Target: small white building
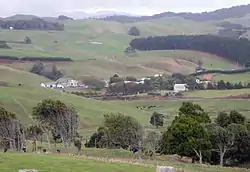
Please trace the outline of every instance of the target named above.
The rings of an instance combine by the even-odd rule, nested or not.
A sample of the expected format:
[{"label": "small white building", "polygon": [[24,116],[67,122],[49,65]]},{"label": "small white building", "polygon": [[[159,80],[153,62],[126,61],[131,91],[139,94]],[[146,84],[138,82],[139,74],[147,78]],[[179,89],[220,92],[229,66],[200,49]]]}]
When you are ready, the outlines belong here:
[{"label": "small white building", "polygon": [[154,77],[162,77],[164,75],[162,74],[155,74]]},{"label": "small white building", "polygon": [[71,78],[62,78],[58,79],[55,83],[58,85],[61,85],[65,87],[77,87],[79,85],[79,81],[75,80]]},{"label": "small white building", "polygon": [[183,92],[188,91],[188,85],[186,84],[175,84],[174,87],[174,91],[177,92]]}]

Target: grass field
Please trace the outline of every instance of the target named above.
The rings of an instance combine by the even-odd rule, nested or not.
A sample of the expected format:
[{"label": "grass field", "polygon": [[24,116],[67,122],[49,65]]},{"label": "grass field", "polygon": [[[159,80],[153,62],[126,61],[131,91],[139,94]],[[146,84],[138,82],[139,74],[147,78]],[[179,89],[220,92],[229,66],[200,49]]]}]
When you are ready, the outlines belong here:
[{"label": "grass field", "polygon": [[208,98],[225,97],[230,96],[242,95],[246,94],[250,94],[250,89],[240,89],[238,90],[209,90],[193,91],[184,93],[184,96],[189,97]]},{"label": "grass field", "polygon": [[49,155],[23,154],[19,153],[7,154],[1,154],[0,159],[0,166],[1,172],[16,172],[20,169],[37,169],[41,172],[100,172],[98,171],[107,172],[113,171],[120,172],[125,172],[129,170],[133,170],[135,172],[152,172],[156,170],[148,167],[141,167],[133,165],[128,164],[108,163],[93,160],[81,159],[64,156]]},{"label": "grass field", "polygon": [[[87,158],[89,159],[83,158],[69,157],[66,155],[55,155],[33,154],[11,153],[6,154],[0,153],[0,166],[1,172],[15,172],[19,169],[36,169],[40,172],[96,172],[100,171],[107,172],[113,171],[120,172],[125,172],[129,170],[133,170],[135,172],[151,172],[155,171],[156,167],[145,167],[131,164],[131,161],[128,161],[128,159],[100,159],[104,156],[99,156],[98,160],[94,158]],[[179,169],[177,172],[215,172],[213,171],[222,172],[243,172],[247,171],[246,169],[232,168],[223,168],[215,166],[209,166],[203,165],[203,166],[191,164],[177,164],[166,161],[162,161],[158,164],[167,166],[171,165]],[[142,164],[149,165],[156,162],[150,161],[143,161]]]},{"label": "grass field", "polygon": [[[102,125],[103,119],[103,115],[106,113],[117,113],[119,112],[135,117],[143,126],[150,127],[149,122],[150,117],[154,111],[160,112],[164,114],[168,117],[166,121],[166,126],[169,124],[177,113],[178,109],[181,105],[182,101],[163,101],[151,100],[126,102],[124,101],[106,101],[108,102],[84,98],[72,95],[56,90],[40,88],[40,83],[48,80],[43,77],[26,72],[11,68],[7,66],[0,66],[0,81],[5,81],[11,85],[7,87],[0,87],[0,105],[11,111],[16,113],[23,124],[28,124],[32,122],[31,115],[32,109],[36,104],[44,99],[52,98],[54,99],[58,99],[74,107],[78,110],[81,121],[81,125],[85,132],[94,132],[98,126]],[[212,100],[198,100],[194,102],[201,104],[204,109],[209,112],[212,117],[216,116],[218,112],[223,110],[228,111],[235,109],[241,112],[245,115],[250,118],[249,114],[250,108],[248,108],[248,101],[242,100]],[[242,90],[222,91],[199,91],[186,93],[186,96],[193,97],[221,97],[231,95],[245,94],[250,92],[247,88]],[[156,108],[149,110],[140,110],[135,107],[138,105],[157,105]],[[23,84],[20,86],[17,84]]]},{"label": "grass field", "polygon": [[[161,72],[169,73],[176,72],[193,72],[197,65],[196,63],[198,59],[204,60],[204,67],[221,68],[232,66],[231,63],[212,55],[197,52],[177,51],[159,51],[147,53],[143,52],[138,52],[138,57],[128,57],[124,55],[124,51],[133,37],[127,34],[130,27],[135,26],[141,31],[141,36],[167,35],[180,34],[196,34],[215,33],[217,28],[213,23],[206,22],[206,23],[191,21],[176,17],[174,18],[163,18],[159,20],[155,20],[142,22],[124,24],[116,22],[96,20],[85,20],[65,21],[65,31],[53,31],[15,30],[11,31],[7,30],[0,30],[0,40],[11,41],[23,41],[26,36],[31,37],[32,44],[26,44],[8,43],[13,49],[0,49],[0,55],[19,56],[17,57],[30,56],[50,56],[69,57],[75,60],[82,60],[72,63],[58,63],[58,67],[64,70],[67,76],[79,77],[83,75],[94,75],[101,78],[110,76],[114,73],[120,73],[123,75],[131,75],[140,76],[150,75]],[[19,65],[17,67],[27,69],[27,63],[24,67]]]},{"label": "grass field", "polygon": [[[204,68],[213,69],[237,68],[234,64],[222,58],[209,54],[200,52],[188,51],[154,51],[152,52],[138,52],[138,55],[135,57],[107,57],[86,59],[84,60],[72,62],[60,62],[56,63],[56,66],[63,71],[65,75],[70,77],[79,78],[83,76],[94,76],[98,78],[108,78],[115,73],[125,76],[135,76],[140,77],[151,76],[157,73],[164,73],[168,74],[177,73],[183,73],[185,74],[194,72],[197,66],[198,60],[202,60]],[[33,63],[18,63],[16,62],[8,65],[14,68],[28,71],[31,67]],[[52,66],[52,63],[47,64]]]}]

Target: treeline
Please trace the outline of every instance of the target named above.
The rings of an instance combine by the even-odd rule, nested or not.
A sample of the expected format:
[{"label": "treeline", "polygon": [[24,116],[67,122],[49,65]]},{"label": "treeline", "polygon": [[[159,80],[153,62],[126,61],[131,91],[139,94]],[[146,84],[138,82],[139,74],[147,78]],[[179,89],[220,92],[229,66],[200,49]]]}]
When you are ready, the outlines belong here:
[{"label": "treeline", "polygon": [[[147,130],[136,120],[132,117],[121,114],[108,114],[104,115],[104,124],[93,134],[85,145],[86,147],[107,148],[122,148],[137,153],[140,158],[145,157],[151,157],[156,158],[156,155],[170,154],[172,155],[177,154],[181,157],[190,157],[194,162],[216,164],[233,166],[242,164],[250,160],[250,124],[246,117],[234,110],[227,112],[219,112],[216,118],[213,122],[206,111],[198,104],[194,104],[190,102],[184,102],[179,109],[175,118],[170,126],[162,133],[158,132],[158,130]],[[165,126],[165,119],[169,117],[155,111],[149,119],[149,123],[157,128]]]},{"label": "treeline", "polygon": [[54,65],[49,69],[48,70],[47,66],[40,62],[36,63],[35,63],[30,70],[30,72],[35,74],[40,75],[55,81],[58,80],[58,79],[63,77],[63,73],[59,70],[57,69],[56,65]]},{"label": "treeline", "polygon": [[[33,124],[29,125],[22,125],[15,114],[6,110],[5,108],[0,107],[0,149],[4,149],[5,154],[9,149],[16,151],[20,151],[27,152],[26,146],[28,140],[31,141],[32,139],[32,152],[38,151],[37,140],[41,141],[46,136],[49,150],[51,148],[50,144],[50,140],[52,137],[56,148],[58,142],[63,144],[61,145],[66,148],[70,148],[73,142],[79,153],[80,152],[82,143],[82,137],[78,134],[79,124],[79,117],[77,112],[75,108],[68,106],[62,102],[58,100],[47,99],[42,101],[33,107],[31,116],[33,120]],[[46,148],[42,151],[46,152]]]},{"label": "treeline", "polygon": [[10,27],[17,30],[56,30],[60,31],[64,30],[64,24],[55,22],[49,22],[44,20],[40,18],[33,18],[29,20],[0,20],[0,28],[5,29],[10,29]]},{"label": "treeline", "polygon": [[246,69],[241,69],[225,70],[209,70],[193,73],[189,75],[192,76],[197,76],[207,74],[217,73],[222,74],[234,74],[245,73],[250,71],[250,68],[244,68]]},{"label": "treeline", "polygon": [[171,75],[173,76],[162,75],[164,76],[156,77],[152,77],[150,81],[151,86],[154,91],[161,90],[173,90],[174,88],[174,84],[186,84],[189,86],[189,90],[226,90],[237,89],[250,88],[250,83],[246,83],[238,82],[240,83],[232,82],[227,82],[223,80],[221,80],[217,82],[209,82],[201,81],[197,83],[197,81],[196,81],[198,78],[194,76],[187,76],[177,73],[175,73]]},{"label": "treeline", "polygon": [[[70,58],[60,57],[24,57],[8,56],[0,56],[0,59],[4,60],[19,61],[37,61],[52,62],[69,61],[74,61]],[[0,45],[1,47],[1,42]]]},{"label": "treeline", "polygon": [[193,50],[205,52],[217,55],[225,58],[232,61],[236,61],[244,65],[249,59],[250,55],[250,41],[246,39],[240,39],[238,40],[210,35],[194,35],[190,36],[178,35],[173,36],[160,36],[152,37],[138,38],[134,39],[130,42],[130,46],[135,49],[144,51],[159,50]]},{"label": "treeline", "polygon": [[244,26],[240,24],[237,24],[226,21],[218,23],[215,25],[221,27],[224,29],[220,29],[217,34],[220,36],[226,37],[234,39],[238,39],[242,37],[249,30],[249,27]]},{"label": "treeline", "polygon": [[215,11],[210,12],[196,13],[192,13],[180,12],[182,13],[166,12],[162,13],[151,16],[142,16],[138,17],[128,16],[122,15],[124,16],[111,16],[103,18],[101,19],[103,20],[116,21],[124,23],[133,22],[145,21],[150,20],[158,19],[166,17],[181,17],[185,19],[197,21],[208,21],[212,20],[216,21],[223,20],[230,18],[238,18],[243,17],[249,13],[250,9],[250,3],[249,5],[245,5],[237,6],[229,8],[220,9]]}]

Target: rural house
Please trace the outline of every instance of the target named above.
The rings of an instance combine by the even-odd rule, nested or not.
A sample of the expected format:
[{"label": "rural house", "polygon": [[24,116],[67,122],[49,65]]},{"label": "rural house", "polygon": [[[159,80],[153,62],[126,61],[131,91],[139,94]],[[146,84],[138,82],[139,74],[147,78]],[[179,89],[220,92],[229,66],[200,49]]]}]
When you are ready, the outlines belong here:
[{"label": "rural house", "polygon": [[174,87],[174,91],[177,92],[183,92],[188,91],[188,85],[186,84],[175,84]]}]

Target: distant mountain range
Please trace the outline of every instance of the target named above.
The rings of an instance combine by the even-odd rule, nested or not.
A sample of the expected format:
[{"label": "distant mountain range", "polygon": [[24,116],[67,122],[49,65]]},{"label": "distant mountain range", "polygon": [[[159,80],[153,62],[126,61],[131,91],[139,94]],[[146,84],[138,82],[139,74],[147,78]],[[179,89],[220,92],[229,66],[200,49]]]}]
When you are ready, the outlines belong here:
[{"label": "distant mountain range", "polygon": [[128,22],[133,22],[150,20],[154,19],[158,19],[166,17],[181,17],[189,20],[202,21],[217,21],[226,19],[231,18],[238,18],[243,17],[250,13],[250,4],[246,5],[235,6],[230,8],[225,8],[217,10],[210,12],[194,13],[188,12],[190,13],[184,12],[179,13],[169,12],[163,12],[165,13],[156,14],[152,16],[134,16],[118,15],[108,16],[101,19],[103,20],[107,20],[121,22],[125,23]]},{"label": "distant mountain range", "polygon": [[111,16],[124,16],[135,17],[139,17],[139,15],[123,12],[109,11],[100,11],[93,13],[87,13],[83,11],[78,11],[74,12],[61,12],[60,15],[63,15],[71,17],[75,19],[79,19],[96,18],[103,18]]},{"label": "distant mountain range", "polygon": [[[243,17],[248,14],[250,14],[250,4],[246,5],[235,6],[230,8],[226,8],[220,9],[210,12],[195,13],[187,12],[176,13],[172,12],[166,12],[149,16],[142,16],[134,14],[124,12],[110,11],[99,11],[95,13],[87,13],[83,11],[62,12],[58,13],[58,17],[59,15],[63,16],[67,16],[76,19],[83,19],[94,18],[98,19],[103,20],[115,21],[124,23],[129,22],[133,22],[150,20],[163,18],[166,17],[181,17],[189,20],[202,21],[210,21],[212,20],[217,21],[226,19],[231,18],[238,18]],[[6,19],[16,19],[21,18],[24,20],[26,20],[30,18],[34,18],[37,16],[27,15],[23,15],[19,14],[17,15],[5,18]],[[51,19],[57,19],[57,17],[43,17],[41,18],[53,20]],[[2,20],[4,19],[3,17]]]},{"label": "distant mountain range", "polygon": [[[97,18],[95,19],[105,18],[111,16],[122,16],[135,17],[139,17],[139,15],[122,12],[110,11],[99,11],[95,13],[88,13],[81,11],[77,11],[75,12],[64,12],[58,13],[58,16],[67,16],[74,19],[80,19]],[[16,15],[4,18],[1,18],[0,16],[0,20],[20,20],[20,19],[24,20],[28,20],[34,18],[38,18],[37,16],[31,15],[20,14],[16,14]],[[47,19],[55,19],[58,17],[42,17],[40,18]]]}]

